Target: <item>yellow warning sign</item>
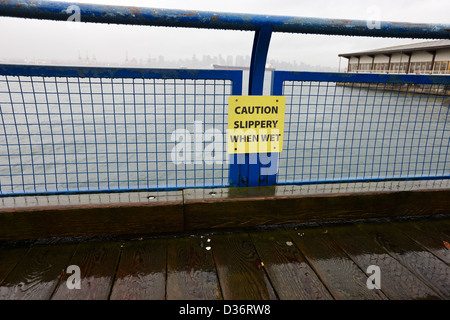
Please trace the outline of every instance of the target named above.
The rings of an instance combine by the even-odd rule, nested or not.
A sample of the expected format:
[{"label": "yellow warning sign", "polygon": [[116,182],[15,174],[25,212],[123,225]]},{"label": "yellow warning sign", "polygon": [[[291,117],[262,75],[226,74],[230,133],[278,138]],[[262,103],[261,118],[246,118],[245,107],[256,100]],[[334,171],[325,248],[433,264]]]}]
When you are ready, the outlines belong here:
[{"label": "yellow warning sign", "polygon": [[229,96],[228,131],[227,139],[228,143],[228,153],[240,154],[245,153],[258,153],[281,152],[283,143],[283,136],[285,112],[285,96]]}]

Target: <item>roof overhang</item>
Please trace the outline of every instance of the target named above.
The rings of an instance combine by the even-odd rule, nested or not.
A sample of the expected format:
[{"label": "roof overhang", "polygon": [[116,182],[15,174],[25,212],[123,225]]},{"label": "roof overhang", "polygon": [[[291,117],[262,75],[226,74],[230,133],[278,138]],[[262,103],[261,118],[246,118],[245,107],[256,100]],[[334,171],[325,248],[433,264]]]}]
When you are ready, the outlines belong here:
[{"label": "roof overhang", "polygon": [[363,56],[386,55],[391,55],[397,53],[401,53],[406,54],[418,51],[434,52],[438,50],[445,49],[450,49],[450,40],[438,41],[426,42],[415,44],[398,46],[385,48],[366,51],[357,52],[353,53],[347,53],[339,54],[338,57],[350,58],[356,56]]}]

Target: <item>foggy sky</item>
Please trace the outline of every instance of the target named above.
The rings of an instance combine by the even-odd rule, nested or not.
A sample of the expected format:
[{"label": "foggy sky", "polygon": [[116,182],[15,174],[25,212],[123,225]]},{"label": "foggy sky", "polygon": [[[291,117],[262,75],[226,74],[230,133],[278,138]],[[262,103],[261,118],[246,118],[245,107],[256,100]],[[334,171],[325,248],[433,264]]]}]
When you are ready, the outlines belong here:
[{"label": "foggy sky", "polygon": [[[194,55],[199,58],[205,55],[215,56],[220,54],[224,56],[251,55],[253,32],[233,31],[199,30],[195,29],[108,25],[87,23],[58,22],[24,19],[0,18],[0,59],[42,59],[77,60],[79,56],[95,57],[99,64],[124,61],[126,57],[145,60],[161,56],[168,60],[190,58]],[[374,12],[378,12],[380,20],[404,22],[449,23],[450,1],[436,0],[380,0],[376,1],[344,0],[333,1],[329,0],[228,0],[224,1],[184,0],[129,0],[125,1],[113,0],[87,0],[76,2],[159,8],[183,9],[209,11],[312,17],[368,20]],[[320,65],[337,68],[339,61],[338,54],[422,41],[427,41],[422,39],[397,39],[289,34],[273,33],[268,59],[303,62],[312,65]]]}]

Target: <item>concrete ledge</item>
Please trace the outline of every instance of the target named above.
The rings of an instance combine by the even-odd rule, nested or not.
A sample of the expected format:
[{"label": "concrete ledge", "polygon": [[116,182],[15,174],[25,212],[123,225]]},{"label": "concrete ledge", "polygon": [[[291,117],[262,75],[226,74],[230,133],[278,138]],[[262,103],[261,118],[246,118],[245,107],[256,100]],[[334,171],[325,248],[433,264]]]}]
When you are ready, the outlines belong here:
[{"label": "concrete ledge", "polygon": [[430,181],[405,181],[308,185],[299,186],[293,185],[247,188],[188,189],[182,191],[166,192],[131,192],[104,194],[61,195],[57,196],[35,196],[0,198],[0,241],[9,240],[20,240],[59,237],[128,235],[249,227],[298,223],[343,221],[379,218],[450,214],[450,180],[434,180]]}]

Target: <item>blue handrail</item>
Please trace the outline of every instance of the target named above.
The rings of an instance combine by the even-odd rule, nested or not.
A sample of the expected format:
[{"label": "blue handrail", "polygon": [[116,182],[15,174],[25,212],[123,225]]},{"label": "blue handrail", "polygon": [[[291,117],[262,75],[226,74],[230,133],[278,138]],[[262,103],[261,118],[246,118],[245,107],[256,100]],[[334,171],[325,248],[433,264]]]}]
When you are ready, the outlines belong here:
[{"label": "blue handrail", "polygon": [[157,26],[178,27],[255,31],[264,28],[269,28],[274,32],[301,33],[333,35],[413,38],[450,39],[450,24],[435,24],[392,22],[380,21],[380,28],[369,28],[368,22],[364,20],[342,19],[335,19],[266,15],[209,12],[192,10],[176,10],[122,6],[109,6],[93,4],[41,1],[13,0],[2,0],[0,4],[0,16],[66,21],[73,12],[66,10],[72,5],[76,5],[80,10],[81,21],[86,22]]}]

